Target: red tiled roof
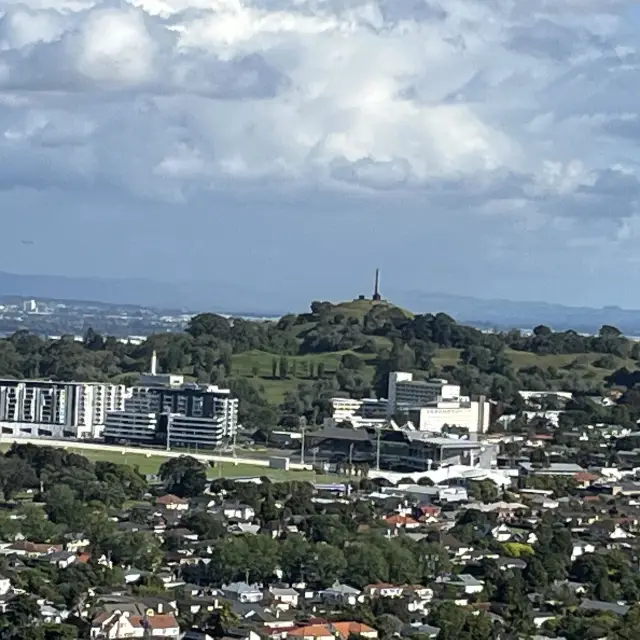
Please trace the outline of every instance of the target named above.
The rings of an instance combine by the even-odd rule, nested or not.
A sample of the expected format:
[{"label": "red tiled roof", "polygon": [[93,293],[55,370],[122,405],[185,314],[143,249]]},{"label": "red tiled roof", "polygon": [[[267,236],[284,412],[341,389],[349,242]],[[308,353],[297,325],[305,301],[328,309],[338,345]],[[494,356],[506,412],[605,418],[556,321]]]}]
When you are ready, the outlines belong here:
[{"label": "red tiled roof", "polygon": [[578,472],[573,476],[576,481],[581,482],[591,482],[597,479],[597,476],[589,472]]},{"label": "red tiled roof", "polygon": [[336,622],[332,625],[342,637],[347,638],[351,635],[360,635],[364,633],[369,633],[376,632],[376,630],[365,624],[353,621],[346,621],[344,622]]},{"label": "red tiled roof", "polygon": [[160,505],[175,504],[187,504],[187,501],[182,499],[175,495],[171,494],[167,494],[162,496],[157,497],[155,502]]},{"label": "red tiled roof", "polygon": [[45,554],[51,551],[62,551],[62,545],[48,544],[41,544],[35,543],[28,541],[20,541],[13,544],[10,548],[17,550],[23,550],[27,552],[36,552]]},{"label": "red tiled roof", "polygon": [[395,525],[400,526],[410,524],[418,524],[418,522],[413,518],[409,516],[399,514],[395,514],[385,518],[387,524]]},{"label": "red tiled roof", "polygon": [[332,636],[330,629],[325,625],[316,624],[314,625],[309,625],[302,627],[300,627],[288,633],[289,636],[298,637],[323,637]]},{"label": "red tiled roof", "polygon": [[170,629],[179,627],[178,623],[173,615],[165,614],[154,614],[156,615],[142,616],[133,615],[128,618],[133,627],[137,627],[146,626],[151,629]]}]

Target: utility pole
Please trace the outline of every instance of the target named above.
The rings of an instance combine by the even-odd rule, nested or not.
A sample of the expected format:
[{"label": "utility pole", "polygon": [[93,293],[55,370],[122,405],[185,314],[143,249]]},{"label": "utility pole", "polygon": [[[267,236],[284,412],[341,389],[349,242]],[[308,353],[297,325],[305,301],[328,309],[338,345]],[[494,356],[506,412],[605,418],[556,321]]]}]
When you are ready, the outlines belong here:
[{"label": "utility pole", "polygon": [[306,421],[303,417],[300,424],[301,430],[301,445],[300,460],[302,465],[306,464],[305,463],[305,439]]},{"label": "utility pole", "polygon": [[171,413],[167,414],[167,424],[166,445],[166,450],[168,451],[172,450],[170,448],[171,426]]},{"label": "utility pole", "polygon": [[381,433],[381,429],[377,427],[376,432],[376,470],[380,472],[380,447]]}]

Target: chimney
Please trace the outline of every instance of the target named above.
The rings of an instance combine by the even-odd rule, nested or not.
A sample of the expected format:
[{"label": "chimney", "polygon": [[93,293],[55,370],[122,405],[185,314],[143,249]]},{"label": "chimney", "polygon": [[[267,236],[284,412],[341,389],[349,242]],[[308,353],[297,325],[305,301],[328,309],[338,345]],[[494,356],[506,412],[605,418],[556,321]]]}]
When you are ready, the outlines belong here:
[{"label": "chimney", "polygon": [[156,375],[157,371],[157,354],[155,350],[154,350],[152,354],[151,363],[151,373],[152,375]]}]

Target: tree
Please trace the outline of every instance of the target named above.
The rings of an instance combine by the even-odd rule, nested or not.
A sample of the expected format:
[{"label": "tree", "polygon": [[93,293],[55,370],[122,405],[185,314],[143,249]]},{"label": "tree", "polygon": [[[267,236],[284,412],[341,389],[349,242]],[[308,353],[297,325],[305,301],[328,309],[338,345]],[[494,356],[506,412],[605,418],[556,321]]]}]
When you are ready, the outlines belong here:
[{"label": "tree", "polygon": [[279,377],[284,380],[288,377],[289,371],[289,364],[288,360],[285,356],[281,356],[279,360]]},{"label": "tree", "polygon": [[347,563],[344,552],[340,548],[324,543],[319,543],[315,545],[307,560],[307,568],[310,582],[319,588],[327,588],[341,578],[346,569]]},{"label": "tree", "polygon": [[219,315],[211,313],[204,313],[196,315],[192,318],[186,330],[193,338],[198,338],[204,336],[211,336],[223,339],[227,339],[230,334],[230,325],[227,319]]},{"label": "tree", "polygon": [[0,622],[0,637],[10,640],[26,637],[25,631],[40,617],[40,608],[34,598],[30,595],[18,595],[10,601],[8,609]]},{"label": "tree", "polygon": [[24,489],[38,487],[38,478],[33,468],[25,461],[17,457],[2,457],[0,460],[0,485],[5,499],[10,500],[18,493]]},{"label": "tree", "polygon": [[186,528],[198,535],[200,539],[211,540],[223,537],[226,533],[227,529],[224,521],[220,518],[206,511],[199,511],[190,513],[183,518],[182,522]]},{"label": "tree", "polygon": [[342,356],[341,361],[341,366],[345,369],[359,371],[364,368],[364,364],[363,360],[354,353],[348,352]]},{"label": "tree", "polygon": [[202,494],[207,484],[207,477],[206,466],[194,458],[189,456],[182,456],[165,461],[160,467],[159,474],[165,485],[168,492],[183,498],[188,497],[194,497]]},{"label": "tree", "polygon": [[345,575],[348,583],[361,588],[369,584],[380,582],[385,582],[389,580],[389,565],[384,555],[378,547],[371,544],[360,542],[349,547],[349,552],[347,555],[347,567]]}]

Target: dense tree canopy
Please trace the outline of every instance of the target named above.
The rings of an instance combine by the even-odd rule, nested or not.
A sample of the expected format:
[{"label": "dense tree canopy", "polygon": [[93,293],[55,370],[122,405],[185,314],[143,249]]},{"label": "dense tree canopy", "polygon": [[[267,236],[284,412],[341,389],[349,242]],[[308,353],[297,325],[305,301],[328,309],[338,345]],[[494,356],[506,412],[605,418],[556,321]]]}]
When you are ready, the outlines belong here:
[{"label": "dense tree canopy", "polygon": [[[148,367],[152,352],[156,350],[161,370],[181,372],[198,381],[228,385],[240,399],[240,421],[247,426],[265,428],[279,423],[293,424],[302,413],[311,424],[321,423],[329,408],[328,398],[341,394],[357,397],[385,396],[389,371],[411,370],[419,377],[441,376],[461,384],[466,395],[484,394],[504,403],[514,403],[518,389],[561,389],[584,393],[598,392],[607,384],[629,388],[623,402],[640,411],[638,392],[633,388],[640,380],[640,373],[632,364],[640,358],[640,344],[626,339],[615,327],[603,326],[596,336],[585,336],[572,331],[555,332],[547,326],[537,326],[530,335],[516,330],[490,334],[459,323],[444,313],[413,315],[386,303],[372,305],[364,301],[360,308],[314,301],[310,313],[285,316],[275,323],[232,319],[208,312],[193,317],[184,333],[151,335],[143,344],[126,344],[89,330],[81,343],[68,336],[55,340],[45,340],[22,330],[0,341],[0,376],[131,382]],[[298,382],[288,386],[283,402],[271,403],[265,389],[268,379]],[[544,356],[565,356],[562,366],[547,364]],[[441,353],[456,354],[453,361],[442,362]],[[518,354],[531,354],[539,357],[520,361]],[[318,354],[336,354],[333,360],[317,358]]]}]

